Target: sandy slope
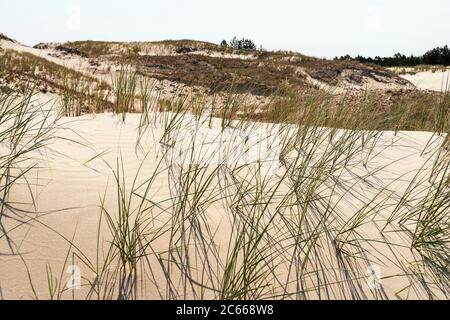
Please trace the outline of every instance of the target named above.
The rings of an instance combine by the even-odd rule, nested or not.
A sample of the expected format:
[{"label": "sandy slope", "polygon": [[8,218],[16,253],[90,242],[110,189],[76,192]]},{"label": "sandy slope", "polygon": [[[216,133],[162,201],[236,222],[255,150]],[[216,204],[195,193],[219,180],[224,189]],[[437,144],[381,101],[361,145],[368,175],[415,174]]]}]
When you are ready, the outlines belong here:
[{"label": "sandy slope", "polygon": [[418,88],[428,90],[438,91],[439,92],[448,91],[450,87],[450,70],[444,71],[438,71],[434,72],[430,71],[421,72],[414,74],[409,74],[401,75],[401,77],[409,81],[414,84]]},{"label": "sandy slope", "polygon": [[[15,251],[21,253],[24,261],[17,255],[0,255],[0,282],[2,297],[8,299],[15,298],[24,299],[31,298],[32,294],[25,261],[38,296],[42,298],[49,298],[46,270],[46,266],[50,266],[54,276],[61,279],[63,288],[68,278],[64,261],[71,248],[67,240],[71,240],[94,264],[97,256],[97,238],[99,225],[100,199],[105,198],[105,205],[112,213],[116,212],[117,194],[113,174],[119,158],[123,159],[125,180],[128,189],[142,164],[137,183],[142,182],[152,175],[165,152],[159,141],[162,136],[162,124],[161,120],[142,137],[140,148],[136,148],[140,115],[134,114],[127,115],[125,125],[115,114],[100,114],[73,118],[62,118],[55,135],[63,139],[56,140],[43,155],[39,156],[40,167],[31,172],[29,178],[36,196],[36,208],[38,216],[30,214],[28,224],[17,227],[17,222],[7,222],[10,237],[15,241]],[[401,132],[396,136],[391,132],[385,132],[378,143],[372,165],[385,168],[375,176],[386,183],[402,177],[390,187],[399,192],[405,190],[417,169],[428,163],[427,156],[420,154],[432,135],[424,132]],[[360,231],[376,240],[386,238],[399,246],[392,250],[381,242],[367,249],[386,277],[382,284],[387,298],[397,298],[395,294],[409,285],[404,273],[414,264],[415,258],[408,246],[408,239],[402,235],[390,232],[382,233],[376,223],[366,223]],[[231,230],[229,213],[217,202],[205,211],[210,228],[220,230],[213,239],[224,257]],[[154,203],[163,202],[171,198],[174,186],[167,171],[162,171],[156,178],[148,196]],[[15,190],[14,199],[23,203],[24,208],[34,211],[27,189],[23,184]],[[70,254],[68,258],[69,264],[81,264],[83,276],[89,278],[93,275],[80,261],[80,257]],[[157,299],[161,297],[153,284],[149,282],[142,297]],[[348,204],[342,208],[343,215],[352,215],[358,203],[350,198]],[[162,252],[168,248],[167,239],[163,238],[155,242],[154,248]],[[268,132],[279,128],[262,126],[254,132],[258,136],[267,136]],[[107,245],[108,229],[103,224],[100,247]],[[0,252],[4,254],[10,252],[5,239],[0,239]],[[170,218],[170,206],[157,218],[160,222]],[[363,170],[361,162],[352,164],[353,174]],[[204,137],[210,137],[218,133],[213,129],[205,129]],[[156,281],[162,284],[164,278],[161,272],[155,271]],[[367,276],[364,264],[360,266],[361,277]],[[410,298],[420,294],[421,290],[411,292],[407,290]],[[76,299],[87,293],[82,290],[75,292]],[[370,196],[370,190],[362,189],[358,193]],[[266,174],[276,174],[278,169],[269,168]],[[71,292],[66,292],[63,298],[71,298]],[[382,256],[378,255],[374,248],[383,252]],[[370,291],[366,287],[367,295],[371,297]],[[189,118],[192,125],[194,119]],[[176,271],[172,276],[176,279]]]},{"label": "sandy slope", "polygon": [[[111,62],[107,62],[97,59],[94,64],[90,59],[74,54],[65,54],[51,46],[47,49],[38,49],[26,46],[19,43],[3,40],[0,39],[0,48],[17,51],[18,52],[25,52],[45,59],[49,61],[67,68],[98,79],[107,83],[112,87],[116,75],[116,71],[121,69],[122,67]],[[187,86],[183,84],[166,80],[161,80],[153,78],[150,78],[151,82],[160,92],[162,98],[171,98],[175,94],[189,94],[193,91],[198,92],[205,92],[204,88],[196,86]]]},{"label": "sandy slope", "polygon": [[[6,49],[14,50],[20,52],[26,52],[48,60],[52,62],[80,72],[86,75],[93,76],[112,85],[112,80],[116,71],[121,67],[113,62],[101,58],[92,60],[75,54],[66,54],[56,49],[56,44],[50,44],[44,49],[32,48],[13,41],[0,40],[0,47]],[[341,93],[351,90],[363,91],[366,90],[373,90],[377,91],[413,89],[415,87],[409,83],[404,83],[402,79],[384,75],[374,74],[369,77],[361,70],[349,68],[341,70],[336,76],[337,84],[333,85],[328,84],[324,81],[314,78],[302,67],[297,67],[297,73],[302,75],[309,84],[323,89],[333,93]],[[182,92],[187,93],[192,92],[208,92],[205,88],[199,85],[193,86],[186,85],[177,81],[163,80],[158,80],[158,72],[155,73],[156,78],[152,78],[159,87],[163,88],[163,96],[169,96],[174,93]],[[183,56],[183,54],[175,53],[174,48],[166,45],[150,44],[141,43],[143,51],[138,54],[153,56]],[[257,57],[247,54],[234,54],[219,52],[201,50],[195,51],[195,55],[226,59],[254,60]],[[125,49],[120,44],[116,44],[111,47],[112,52],[119,54],[123,53]],[[361,81],[354,81],[355,78],[361,78]],[[264,99],[264,96],[256,96],[260,98]],[[288,57],[286,61],[293,58]],[[167,72],[163,70],[162,73]]]},{"label": "sandy slope", "polygon": [[[12,42],[4,40],[0,40],[0,47],[4,49],[8,49],[13,50],[20,52],[26,52],[45,59],[49,61],[68,68],[78,71],[87,75],[93,75],[105,80],[106,82],[110,77],[109,72],[110,66],[105,64],[100,64],[100,66],[92,66],[88,59],[75,55],[65,55],[57,50],[53,49],[37,49],[20,44],[21,43]],[[105,74],[107,75],[105,78]]]},{"label": "sandy slope", "polygon": [[[170,154],[160,142],[163,135],[165,115],[159,115],[157,121],[142,137],[138,146],[138,132],[141,116],[137,114],[128,114],[124,124],[118,115],[107,114],[89,115],[78,118],[62,118],[55,132],[56,139],[44,153],[36,154],[39,165],[29,173],[28,182],[32,187],[35,205],[30,197],[28,186],[22,183],[14,189],[13,198],[23,209],[32,212],[26,215],[27,225],[9,220],[5,224],[13,243],[8,243],[4,237],[0,237],[0,298],[13,298],[26,299],[33,296],[29,275],[39,298],[49,298],[47,265],[64,288],[68,277],[67,264],[75,264],[81,266],[83,278],[92,279],[92,273],[81,260],[88,260],[95,266],[98,258],[97,239],[102,250],[107,247],[110,236],[104,222],[99,228],[100,204],[103,198],[105,206],[113,216],[117,214],[117,191],[113,175],[119,162],[124,164],[123,175],[128,192],[137,174],[137,184],[142,183],[151,176],[156,169],[160,168],[147,196],[154,203],[162,204],[151,212],[156,215],[154,228],[170,221],[177,181],[170,174],[171,165],[178,165],[180,160],[176,155],[190,146],[191,130],[179,132],[178,148]],[[382,196],[389,203],[394,202],[408,186],[416,171],[423,166],[431,167],[430,154],[421,153],[432,137],[432,133],[422,132],[385,132],[377,143],[369,168],[377,172],[373,179],[377,183],[383,183],[396,192]],[[369,259],[380,266],[383,277],[383,297],[394,298],[412,298],[424,296],[424,287],[415,288],[417,280],[409,280],[409,275],[416,266],[417,257],[410,249],[410,239],[406,234],[389,230],[380,231],[381,227],[371,220],[364,224],[359,231],[374,242],[364,244]],[[105,65],[93,68],[87,59],[70,55],[65,56],[53,49],[40,50],[1,40],[1,47],[37,55],[56,63],[92,75],[104,78],[109,66]],[[223,260],[226,255],[227,244],[232,231],[230,213],[222,201],[217,200],[205,209],[205,219],[212,230],[218,230],[213,239]],[[278,160],[277,150],[270,139],[278,137],[280,127],[276,125],[254,127],[248,142],[251,146],[264,145],[263,157],[271,159],[263,173],[275,178],[283,173]],[[450,75],[437,72],[433,74],[427,72],[404,77],[421,88],[440,91],[442,83]],[[360,194],[369,199],[374,196],[373,191],[364,186],[355,185],[354,195],[347,195],[341,209],[343,216],[349,218],[358,210]],[[154,277],[156,284],[145,280],[145,290],[141,298],[162,298],[156,286],[164,286],[164,274],[156,269]],[[214,147],[220,121],[215,119],[211,128],[203,126],[199,135],[206,145]],[[365,169],[362,160],[350,164],[351,170],[340,177],[350,184],[354,182],[354,174],[364,175]],[[343,261],[337,261],[335,256],[324,250],[317,255],[324,255],[326,267],[334,268]],[[348,261],[349,265],[353,263],[359,276],[364,279],[368,275],[365,261]],[[168,239],[164,237],[154,242],[153,247],[156,252],[165,252],[168,248]],[[231,129],[228,133],[238,138],[233,145],[234,149],[243,144],[241,133]],[[277,271],[281,278],[286,275],[286,265],[280,262]],[[361,290],[370,298],[380,297],[365,286]],[[39,104],[58,97],[47,95],[40,95]],[[213,191],[219,191],[222,181],[215,179]],[[83,298],[87,292],[83,290],[75,292],[75,298]],[[193,117],[187,116],[187,127],[195,124]],[[379,211],[380,216],[387,217],[389,209]],[[238,155],[237,160],[245,164],[249,160]],[[439,139],[435,137],[431,150],[438,145]],[[315,273],[311,278],[311,286],[316,284]],[[171,277],[177,280],[178,272],[172,271]],[[71,292],[66,292],[63,298],[71,298]],[[394,247],[382,243],[387,239]],[[339,285],[331,286],[338,292]],[[339,198],[338,193],[329,196]],[[75,243],[76,248],[72,247],[69,242]],[[337,293],[339,297],[351,298]],[[105,80],[111,79],[109,73]],[[165,159],[169,154],[173,158]]]}]

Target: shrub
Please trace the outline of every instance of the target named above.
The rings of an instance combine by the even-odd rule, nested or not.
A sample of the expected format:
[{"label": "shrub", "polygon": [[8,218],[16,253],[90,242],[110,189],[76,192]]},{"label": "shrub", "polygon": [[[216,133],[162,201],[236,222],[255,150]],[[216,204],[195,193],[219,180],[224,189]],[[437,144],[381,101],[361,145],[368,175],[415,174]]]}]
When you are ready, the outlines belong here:
[{"label": "shrub", "polygon": [[252,40],[243,38],[244,39],[238,40],[235,36],[230,42],[230,46],[235,49],[242,50],[253,51],[257,49],[256,45],[255,44]]}]

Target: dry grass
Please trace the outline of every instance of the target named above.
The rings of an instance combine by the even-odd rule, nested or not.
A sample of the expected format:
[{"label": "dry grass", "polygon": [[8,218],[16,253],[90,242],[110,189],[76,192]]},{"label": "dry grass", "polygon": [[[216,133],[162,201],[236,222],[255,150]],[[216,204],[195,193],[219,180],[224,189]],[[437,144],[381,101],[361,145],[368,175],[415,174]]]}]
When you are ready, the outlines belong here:
[{"label": "dry grass", "polygon": [[[162,80],[168,80],[185,84],[191,86],[202,86],[213,91],[228,90],[233,82],[236,93],[250,93],[267,96],[274,93],[287,86],[292,89],[305,89],[314,86],[306,80],[306,74],[317,80],[330,85],[340,85],[345,81],[359,85],[363,84],[365,79],[398,83],[407,86],[407,82],[388,70],[376,66],[366,65],[350,61],[329,61],[305,56],[298,53],[284,52],[241,51],[223,47],[208,43],[186,40],[142,43],[97,42],[93,41],[67,43],[63,46],[82,52],[92,58],[103,59],[118,63],[132,65],[142,74]],[[227,57],[226,54],[238,54],[239,57]],[[153,50],[160,53],[148,53]]]},{"label": "dry grass", "polygon": [[[408,271],[408,285],[420,298],[449,296],[449,264],[448,164],[448,149],[416,150],[429,153],[430,160],[439,154],[434,162],[435,170],[430,174],[427,169],[419,170],[405,193],[398,192],[387,182],[377,179],[377,173],[385,167],[376,165],[374,158],[380,151],[376,146],[383,133],[378,130],[360,130],[361,126],[377,121],[375,113],[367,112],[362,119],[361,110],[346,109],[328,117],[328,127],[323,127],[324,112],[313,105],[301,105],[292,125],[268,125],[228,119],[231,105],[222,105],[224,119],[221,123],[222,134],[229,130],[248,133],[249,141],[235,140],[233,145],[250,148],[255,141],[250,139],[263,129],[265,137],[277,136],[281,143],[276,159],[281,165],[275,175],[264,175],[264,166],[273,165],[273,159],[263,158],[243,164],[230,153],[225,153],[219,162],[213,160],[216,155],[205,151],[211,143],[200,135],[188,141],[183,133],[194,121],[197,128],[210,126],[210,118],[187,114],[187,110],[195,109],[190,99],[173,101],[172,113],[143,114],[142,118],[154,118],[147,124],[147,130],[161,122],[164,129],[160,136],[161,157],[153,173],[141,184],[133,183],[130,190],[125,187],[123,160],[119,158],[115,168],[118,214],[102,201],[101,210],[111,231],[112,241],[106,259],[101,262],[94,281],[85,285],[92,288],[92,297],[102,297],[101,292],[109,292],[108,298],[135,299],[145,290],[138,277],[146,274],[149,282],[158,281],[154,288],[162,299],[315,299],[385,299],[383,289],[373,291],[366,289],[366,268],[383,257],[379,247],[397,252],[387,233],[384,240],[375,241],[363,233],[363,225],[380,225],[390,232],[400,233],[406,238],[415,258],[420,264],[420,272]],[[231,224],[231,233],[226,235],[228,245],[225,251],[216,248],[217,227],[211,220],[211,207],[227,215]],[[162,177],[169,179],[171,187],[170,198],[155,202],[150,194]],[[90,267],[98,262],[87,260],[78,252],[81,262]],[[361,187],[370,189],[370,195],[363,196],[356,191]],[[180,143],[189,146],[181,156],[176,146]],[[362,172],[357,173],[354,168],[363,161]],[[359,203],[348,212],[348,203]],[[155,273],[164,275],[163,279],[153,279]],[[215,141],[223,141],[225,135],[218,135]],[[382,213],[393,212],[387,219]],[[163,238],[165,246],[156,245]]]},{"label": "dry grass", "polygon": [[46,83],[49,87],[53,87],[57,89],[62,86],[63,79],[67,77],[78,78],[84,81],[97,82],[101,82],[96,79],[85,75],[77,71],[71,69],[51,62],[45,59],[26,52],[19,52],[12,50],[5,50],[0,56],[0,76],[8,81],[12,82],[17,78],[28,78],[30,81],[42,83]]},{"label": "dry grass", "polygon": [[401,68],[403,67],[389,68],[392,70],[396,73],[400,75],[410,74],[413,75],[418,73],[423,72],[431,71],[432,73],[439,72],[444,72],[448,71],[448,67],[444,66],[434,65],[419,65],[417,66],[411,67],[407,67]]},{"label": "dry grass", "polygon": [[27,92],[29,86],[35,86],[42,92],[51,92],[60,94],[64,115],[69,116],[78,116],[83,113],[94,112],[101,112],[111,108],[111,104],[108,99],[109,94],[111,90],[110,86],[105,82],[72,69],[57,64],[40,57],[24,52],[21,53],[13,50],[7,50],[0,55],[0,77],[8,86],[16,89],[22,92]]},{"label": "dry grass", "polygon": [[[337,96],[323,91],[312,89],[304,92],[287,94],[280,97],[275,97],[265,111],[257,115],[257,119],[261,119],[265,121],[274,121],[280,123],[292,122],[305,112],[313,109],[321,115],[319,122],[321,126],[336,126],[340,128],[357,128],[365,130],[386,130],[433,131],[446,132],[448,128],[448,116],[450,101],[449,93],[426,93],[418,91],[382,92],[370,92],[356,93],[349,91],[345,94]],[[351,123],[346,122],[348,118],[353,119]]]}]

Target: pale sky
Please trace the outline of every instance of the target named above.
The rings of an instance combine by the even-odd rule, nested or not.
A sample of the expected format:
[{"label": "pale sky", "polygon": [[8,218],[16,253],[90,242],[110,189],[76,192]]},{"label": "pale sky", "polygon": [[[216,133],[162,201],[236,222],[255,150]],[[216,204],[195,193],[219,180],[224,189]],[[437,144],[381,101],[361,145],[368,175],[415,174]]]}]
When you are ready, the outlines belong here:
[{"label": "pale sky", "polygon": [[32,45],[41,42],[84,40],[151,41],[169,39],[193,39],[219,43],[224,39],[228,40],[235,36],[248,38],[270,50],[292,50],[319,57],[332,57],[343,54],[374,56],[387,56],[398,52],[420,54],[436,46],[450,45],[450,0],[316,0],[312,1],[294,0],[111,0],[0,0],[0,32],[28,45]]}]

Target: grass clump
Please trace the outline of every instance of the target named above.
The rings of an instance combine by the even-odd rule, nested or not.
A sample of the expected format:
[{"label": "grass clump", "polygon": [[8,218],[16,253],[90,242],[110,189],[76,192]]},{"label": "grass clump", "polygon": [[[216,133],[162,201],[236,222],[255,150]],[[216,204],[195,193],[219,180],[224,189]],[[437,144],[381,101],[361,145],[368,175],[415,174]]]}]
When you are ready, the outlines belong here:
[{"label": "grass clump", "polygon": [[28,210],[24,210],[22,204],[10,199],[16,185],[26,185],[29,192],[27,195],[29,203],[32,207],[36,206],[32,183],[27,179],[30,172],[37,167],[36,156],[54,140],[53,132],[56,127],[57,118],[53,106],[36,106],[35,95],[33,88],[29,88],[24,96],[13,93],[0,93],[0,208],[0,240],[6,241],[12,253],[16,250],[14,240],[10,238],[8,230],[4,226],[4,220],[15,221],[21,224],[26,223],[35,212]]},{"label": "grass clump", "polygon": [[134,111],[135,101],[137,97],[138,76],[136,72],[130,68],[125,67],[116,72],[115,78],[113,80],[113,86],[115,95],[116,103],[116,112],[122,114],[123,121],[125,121],[126,113]]}]

